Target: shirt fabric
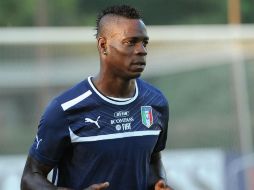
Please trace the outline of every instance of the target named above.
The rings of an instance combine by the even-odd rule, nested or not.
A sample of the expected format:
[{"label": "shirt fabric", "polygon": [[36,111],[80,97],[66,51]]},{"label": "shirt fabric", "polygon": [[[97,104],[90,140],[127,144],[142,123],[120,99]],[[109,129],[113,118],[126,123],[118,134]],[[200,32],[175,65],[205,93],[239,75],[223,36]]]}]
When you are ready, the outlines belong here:
[{"label": "shirt fabric", "polygon": [[149,165],[151,154],[158,152],[164,149],[166,143],[169,114],[168,105],[167,101],[160,91],[144,81],[140,79],[135,79],[135,95],[131,98],[124,101],[110,98],[105,96],[98,91],[91,81],[92,77],[90,77],[53,99],[46,109],[40,120],[36,137],[30,151],[32,157],[45,164],[55,167],[56,174],[55,183],[58,186],[72,188],[76,190],[80,190],[96,183],[101,183],[107,181],[110,183],[109,190],[144,190],[148,188]]}]

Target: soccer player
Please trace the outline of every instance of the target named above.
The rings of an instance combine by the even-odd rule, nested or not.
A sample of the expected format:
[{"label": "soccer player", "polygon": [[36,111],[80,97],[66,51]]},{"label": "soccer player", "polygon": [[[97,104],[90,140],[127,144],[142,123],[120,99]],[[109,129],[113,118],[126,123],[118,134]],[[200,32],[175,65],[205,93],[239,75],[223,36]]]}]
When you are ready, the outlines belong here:
[{"label": "soccer player", "polygon": [[[160,152],[165,148],[167,133],[169,113],[168,104],[166,99],[159,90],[139,78],[146,65],[147,45],[149,40],[145,25],[136,9],[126,5],[110,7],[102,11],[97,20],[97,44],[100,60],[100,72],[95,76],[91,76],[55,98],[51,102],[42,116],[39,125],[37,134],[28,156],[21,182],[21,190],[55,189],[62,190],[100,190],[104,189],[115,190],[170,190],[171,188],[167,185],[161,162]],[[51,181],[47,180],[47,176],[51,169],[55,170]]]}]

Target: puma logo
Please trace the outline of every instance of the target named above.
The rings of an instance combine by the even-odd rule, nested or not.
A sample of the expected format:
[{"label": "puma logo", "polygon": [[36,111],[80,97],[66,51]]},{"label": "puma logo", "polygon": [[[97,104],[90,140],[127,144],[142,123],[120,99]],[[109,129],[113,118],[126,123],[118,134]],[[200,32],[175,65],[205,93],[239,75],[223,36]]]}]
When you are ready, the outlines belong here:
[{"label": "puma logo", "polygon": [[100,117],[99,115],[96,120],[96,121],[93,120],[89,118],[85,118],[85,122],[94,123],[99,129],[100,127],[98,123],[98,121]]},{"label": "puma logo", "polygon": [[42,139],[39,139],[37,135],[36,136],[36,141],[37,145],[36,143],[36,148],[37,150],[41,141],[42,143]]}]

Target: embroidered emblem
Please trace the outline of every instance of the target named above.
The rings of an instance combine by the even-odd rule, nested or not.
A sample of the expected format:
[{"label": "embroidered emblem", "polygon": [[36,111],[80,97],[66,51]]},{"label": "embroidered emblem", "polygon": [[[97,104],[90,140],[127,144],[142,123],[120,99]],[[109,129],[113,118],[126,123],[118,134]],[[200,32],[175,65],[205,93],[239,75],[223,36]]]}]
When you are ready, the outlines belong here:
[{"label": "embroidered emblem", "polygon": [[141,110],[142,124],[143,124],[148,128],[150,128],[153,123],[153,119],[152,108],[151,106],[141,106]]}]

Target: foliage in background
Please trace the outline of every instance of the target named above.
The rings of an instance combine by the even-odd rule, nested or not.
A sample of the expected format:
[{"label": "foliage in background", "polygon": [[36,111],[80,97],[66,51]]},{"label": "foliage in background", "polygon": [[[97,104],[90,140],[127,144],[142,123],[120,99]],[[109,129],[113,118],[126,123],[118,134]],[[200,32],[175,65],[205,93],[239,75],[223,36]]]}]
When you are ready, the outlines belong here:
[{"label": "foliage in background", "polygon": [[[34,26],[38,25],[61,26],[82,26],[86,25],[95,26],[95,19],[98,11],[107,6],[123,3],[132,5],[140,9],[146,23],[150,25],[182,24],[220,24],[227,23],[227,0],[187,0],[176,0],[172,1],[166,0],[142,0],[138,1],[130,0],[122,1],[124,0],[95,0],[91,1],[79,0],[74,1],[72,0],[56,0],[52,1],[46,0],[25,0],[21,1],[17,0],[0,0],[0,26]],[[242,8],[242,23],[254,23],[254,14],[251,8],[254,6],[254,2],[250,0],[246,0],[241,2]],[[46,17],[46,22],[39,24],[40,17]],[[41,6],[42,3],[45,6]]]},{"label": "foliage in background", "polygon": [[1,0],[0,3],[0,26],[33,26],[34,24],[35,2],[34,4],[35,1],[31,0],[25,0],[21,2],[17,0]]},{"label": "foliage in background", "polygon": [[243,22],[248,23],[254,23],[254,13],[253,9],[254,5],[254,1],[252,0],[244,0],[244,1],[242,0],[241,5],[242,9],[241,7],[242,13],[243,11],[242,18]]}]

